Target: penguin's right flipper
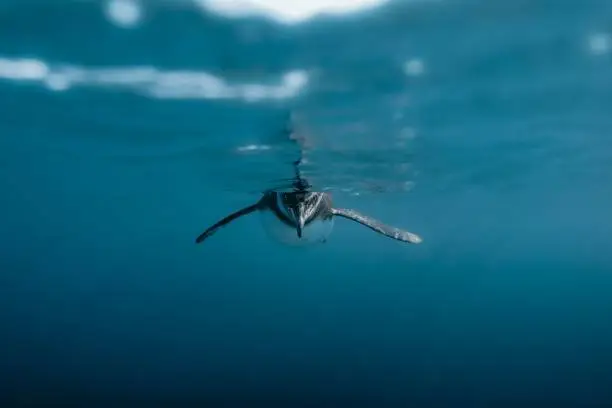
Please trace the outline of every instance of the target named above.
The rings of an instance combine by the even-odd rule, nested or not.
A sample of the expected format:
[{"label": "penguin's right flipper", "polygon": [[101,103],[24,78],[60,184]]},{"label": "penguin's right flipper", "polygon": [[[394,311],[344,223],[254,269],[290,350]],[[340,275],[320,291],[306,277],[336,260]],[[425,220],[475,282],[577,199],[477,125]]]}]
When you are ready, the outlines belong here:
[{"label": "penguin's right flipper", "polygon": [[255,211],[259,208],[260,204],[259,202],[248,207],[244,208],[229,215],[219,221],[207,229],[201,234],[196,238],[196,245],[202,242],[206,239],[211,236],[215,233],[221,228],[225,226],[236,219],[242,216],[247,215]]}]

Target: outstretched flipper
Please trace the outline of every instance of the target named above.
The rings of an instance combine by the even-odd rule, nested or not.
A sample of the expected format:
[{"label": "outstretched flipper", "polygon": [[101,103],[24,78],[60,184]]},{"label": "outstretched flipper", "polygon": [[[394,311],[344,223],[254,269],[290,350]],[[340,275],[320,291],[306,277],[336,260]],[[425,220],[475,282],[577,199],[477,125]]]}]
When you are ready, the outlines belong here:
[{"label": "outstretched flipper", "polygon": [[217,232],[218,229],[225,226],[236,219],[242,216],[247,215],[255,211],[259,208],[260,204],[258,201],[258,203],[242,209],[231,214],[222,219],[210,227],[206,230],[200,235],[196,239],[196,243],[200,243]]},{"label": "outstretched flipper", "polygon": [[361,214],[356,211],[349,209],[339,209],[333,208],[332,213],[336,216],[340,216],[355,221],[383,235],[401,241],[409,243],[418,244],[422,242],[422,240],[418,235],[393,227],[386,225],[377,220]]}]

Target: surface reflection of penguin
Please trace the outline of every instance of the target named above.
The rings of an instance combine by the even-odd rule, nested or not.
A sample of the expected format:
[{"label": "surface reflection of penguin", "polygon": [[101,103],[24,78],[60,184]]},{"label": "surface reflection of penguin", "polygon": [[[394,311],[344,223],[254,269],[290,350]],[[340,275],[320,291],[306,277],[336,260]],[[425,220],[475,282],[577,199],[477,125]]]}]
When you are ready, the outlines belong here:
[{"label": "surface reflection of penguin", "polygon": [[[299,159],[294,162],[295,178],[292,192],[266,191],[258,202],[233,213],[222,219],[207,229],[196,238],[196,243],[200,243],[211,236],[220,229],[238,218],[252,213],[256,211],[260,212],[265,229],[273,238],[283,243],[291,245],[305,245],[325,242],[332,231],[335,217],[340,217],[354,221],[383,235],[404,242],[418,244],[423,240],[416,234],[383,224],[379,221],[351,209],[333,208],[330,194],[323,192],[311,192],[309,183],[302,177],[299,167],[302,160],[302,148]],[[302,140],[289,129],[289,139],[297,141],[303,147]]]}]

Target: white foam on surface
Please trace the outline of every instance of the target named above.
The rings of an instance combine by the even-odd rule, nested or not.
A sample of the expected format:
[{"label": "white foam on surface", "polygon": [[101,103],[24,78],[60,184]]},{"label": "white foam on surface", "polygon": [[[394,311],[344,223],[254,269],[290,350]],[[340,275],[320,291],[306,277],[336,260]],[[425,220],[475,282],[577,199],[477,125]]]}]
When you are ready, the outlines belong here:
[{"label": "white foam on surface", "polygon": [[242,153],[256,152],[267,151],[271,149],[271,146],[267,145],[250,144],[248,145],[240,146],[236,148],[236,151]]},{"label": "white foam on surface", "polygon": [[44,79],[49,74],[49,68],[44,62],[34,59],[21,59],[13,60],[0,58],[0,78],[17,81],[35,81]]},{"label": "white foam on surface", "polygon": [[404,65],[404,73],[409,76],[414,76],[414,77],[423,75],[425,72],[425,64],[423,60],[419,58],[413,58],[406,61]]},{"label": "white foam on surface", "polygon": [[136,0],[108,0],[105,4],[105,11],[108,18],[116,25],[123,28],[131,28],[138,24],[141,19],[142,9],[140,3]]},{"label": "white foam on surface", "polygon": [[284,73],[276,84],[250,83],[233,83],[223,78],[204,71],[174,70],[162,70],[147,66],[133,67],[91,68],[74,65],[55,65],[36,59],[0,58],[0,80],[15,82],[40,84],[55,92],[66,91],[78,87],[113,89],[133,92],[160,99],[233,99],[254,102],[275,99],[289,99],[298,96],[309,82],[306,71],[296,70]]},{"label": "white foam on surface", "polygon": [[589,36],[588,41],[588,46],[591,53],[595,55],[603,55],[609,53],[612,47],[612,37],[607,33],[596,33]]},{"label": "white foam on surface", "polygon": [[389,0],[273,0],[195,0],[197,4],[209,11],[230,18],[253,16],[264,16],[286,24],[294,24],[308,20],[320,14],[327,14],[342,15],[374,8],[385,4]]}]

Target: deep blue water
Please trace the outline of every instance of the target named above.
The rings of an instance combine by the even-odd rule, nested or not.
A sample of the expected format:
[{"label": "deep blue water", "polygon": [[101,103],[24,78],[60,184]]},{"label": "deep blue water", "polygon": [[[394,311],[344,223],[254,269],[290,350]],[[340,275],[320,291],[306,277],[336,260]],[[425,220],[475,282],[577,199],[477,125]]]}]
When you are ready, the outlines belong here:
[{"label": "deep blue water", "polygon": [[[612,2],[571,0],[489,1],[479,0],[397,1],[368,12],[285,25],[258,16],[231,19],[176,2],[143,2],[141,21],[134,27],[119,27],[107,18],[102,2],[2,1],[0,8],[0,206],[2,216],[0,270],[0,398],[4,406],[56,406],[347,407],[609,407],[612,398]],[[255,202],[266,188],[286,188],[298,150],[283,132],[288,112],[293,112],[311,144],[302,170],[317,190],[330,190],[338,206],[350,207],[423,236],[420,246],[398,243],[348,221],[338,220],[327,244],[305,249],[288,248],[268,239],[256,216],[242,218],[199,246],[193,241],[202,230],[230,212]]]}]

